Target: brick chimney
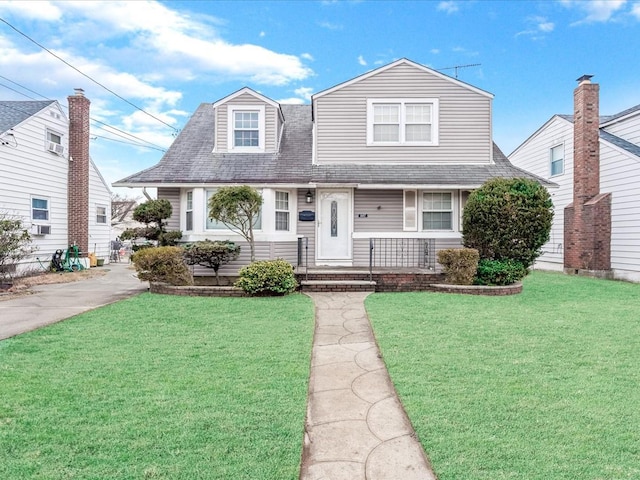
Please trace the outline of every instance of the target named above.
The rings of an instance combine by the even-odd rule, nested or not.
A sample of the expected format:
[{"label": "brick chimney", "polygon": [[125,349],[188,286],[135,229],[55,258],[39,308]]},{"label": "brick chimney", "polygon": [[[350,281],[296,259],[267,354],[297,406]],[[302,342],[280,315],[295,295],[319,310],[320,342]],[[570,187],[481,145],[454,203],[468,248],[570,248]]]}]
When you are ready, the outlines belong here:
[{"label": "brick chimney", "polygon": [[83,89],[75,88],[74,95],[68,96],[69,112],[69,160],[68,183],[68,245],[77,244],[83,256],[87,255],[89,248],[89,163],[90,117],[89,119],[90,102],[84,95]]},{"label": "brick chimney", "polygon": [[611,193],[600,194],[599,103],[599,85],[591,83],[591,75],[584,75],[578,79],[579,85],[574,91],[574,139],[573,202],[565,208],[564,233],[564,268],[566,273],[579,273],[583,269],[599,276],[607,276],[610,271],[611,217]]}]

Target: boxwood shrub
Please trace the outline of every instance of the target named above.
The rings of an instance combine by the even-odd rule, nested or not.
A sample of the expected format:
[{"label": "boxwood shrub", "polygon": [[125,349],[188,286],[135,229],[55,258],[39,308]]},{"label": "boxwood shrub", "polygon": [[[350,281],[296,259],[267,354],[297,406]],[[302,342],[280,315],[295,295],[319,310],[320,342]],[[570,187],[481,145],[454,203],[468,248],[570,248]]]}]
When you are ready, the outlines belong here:
[{"label": "boxwood shrub", "polygon": [[521,263],[515,260],[508,259],[502,260],[497,260],[483,259],[479,261],[476,276],[475,283],[479,285],[492,285],[499,286],[512,284],[521,280],[528,274],[527,268]]},{"label": "boxwood shrub", "polygon": [[167,246],[163,247],[145,248],[134,253],[132,259],[135,268],[138,274],[138,278],[144,281],[157,282],[161,282],[176,286],[193,284],[193,278],[183,258],[183,251],[182,247]]},{"label": "boxwood shrub", "polygon": [[455,248],[451,249],[445,249],[438,251],[438,261],[443,267],[443,272],[445,275],[445,281],[450,284],[461,285],[471,285],[476,274],[479,258],[479,253],[477,249],[463,248]]},{"label": "boxwood shrub", "polygon": [[273,260],[257,261],[246,266],[239,270],[239,279],[234,285],[241,288],[246,292],[252,294],[285,294],[293,292],[298,286],[294,273],[293,266],[288,262],[282,259]]}]

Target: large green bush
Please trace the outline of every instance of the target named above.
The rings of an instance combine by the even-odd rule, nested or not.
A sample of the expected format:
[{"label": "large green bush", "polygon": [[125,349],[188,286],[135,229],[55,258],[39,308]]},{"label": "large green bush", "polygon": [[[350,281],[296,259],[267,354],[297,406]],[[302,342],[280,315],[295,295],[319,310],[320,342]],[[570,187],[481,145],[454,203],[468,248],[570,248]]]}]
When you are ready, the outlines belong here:
[{"label": "large green bush", "polygon": [[502,260],[496,260],[482,259],[478,264],[477,273],[475,283],[481,285],[492,285],[497,286],[506,285],[510,285],[521,280],[527,275],[528,271],[522,264],[517,261],[508,259]]},{"label": "large green bush", "polygon": [[239,272],[240,279],[234,285],[241,288],[246,292],[252,294],[285,294],[293,292],[297,287],[297,283],[292,265],[286,261],[281,259],[276,260],[256,261],[247,266],[242,268]]},{"label": "large green bush", "polygon": [[160,282],[178,286],[183,285],[193,285],[193,280],[191,274],[183,258],[183,249],[179,247],[165,246],[166,247],[146,248],[138,251],[133,254],[132,259],[140,280],[154,282]]},{"label": "large green bush", "polygon": [[548,191],[540,184],[532,180],[521,178],[506,179],[496,178],[486,182],[482,187],[471,193],[465,206],[463,216],[463,246],[478,249],[481,259],[505,260],[510,259],[517,261],[525,267],[529,267],[541,253],[541,247],[548,241],[553,215],[553,205]]},{"label": "large green bush", "polygon": [[461,248],[455,249],[445,249],[438,251],[438,262],[442,265],[447,284],[462,285],[471,285],[475,277],[479,259],[479,252],[475,249]]}]

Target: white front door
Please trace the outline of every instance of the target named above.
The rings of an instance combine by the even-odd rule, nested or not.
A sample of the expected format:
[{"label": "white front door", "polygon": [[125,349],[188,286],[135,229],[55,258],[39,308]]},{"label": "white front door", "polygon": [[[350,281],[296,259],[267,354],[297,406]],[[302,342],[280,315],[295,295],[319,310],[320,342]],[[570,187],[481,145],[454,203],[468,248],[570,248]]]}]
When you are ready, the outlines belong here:
[{"label": "white front door", "polygon": [[335,264],[350,265],[352,258],[352,239],[351,190],[319,190],[317,199],[318,205],[318,235],[317,258],[320,264]]}]

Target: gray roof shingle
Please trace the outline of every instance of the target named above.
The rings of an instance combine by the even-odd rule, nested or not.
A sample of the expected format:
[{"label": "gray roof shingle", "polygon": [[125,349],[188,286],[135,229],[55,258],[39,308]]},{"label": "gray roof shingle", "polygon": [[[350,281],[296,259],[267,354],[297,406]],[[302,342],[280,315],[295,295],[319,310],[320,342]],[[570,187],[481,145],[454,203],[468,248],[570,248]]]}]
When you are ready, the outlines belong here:
[{"label": "gray roof shingle", "polygon": [[56,101],[52,100],[43,100],[41,101],[0,101],[0,133],[6,132]]},{"label": "gray roof shingle", "polygon": [[214,113],[212,104],[202,103],[172,145],[157,165],[116,182],[114,186],[126,186],[162,184],[217,184],[222,183],[273,184],[342,184],[463,185],[474,186],[494,177],[529,177],[548,185],[554,184],[513,166],[498,147],[494,145],[494,164],[488,165],[398,165],[350,164],[312,165],[312,134],[311,105],[281,105],[285,121],[280,151],[276,153],[213,153],[214,143]]}]

